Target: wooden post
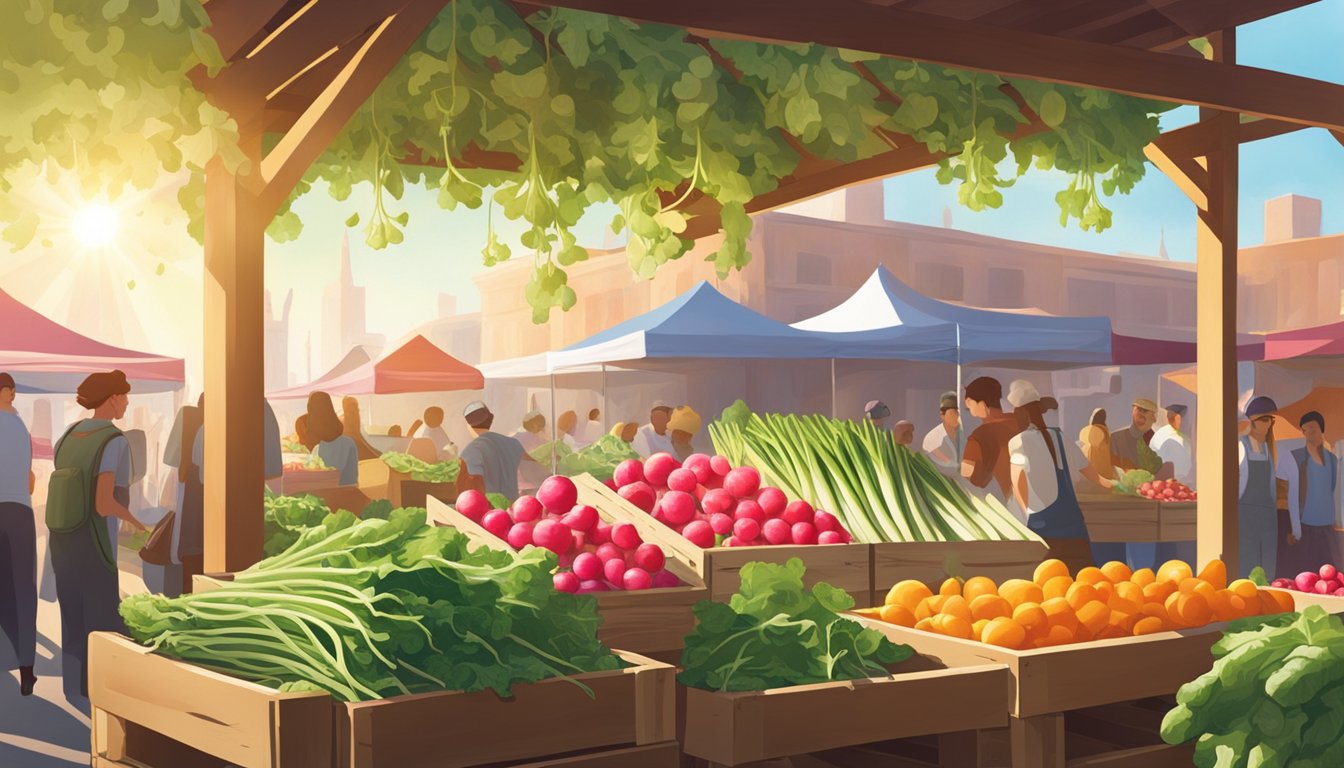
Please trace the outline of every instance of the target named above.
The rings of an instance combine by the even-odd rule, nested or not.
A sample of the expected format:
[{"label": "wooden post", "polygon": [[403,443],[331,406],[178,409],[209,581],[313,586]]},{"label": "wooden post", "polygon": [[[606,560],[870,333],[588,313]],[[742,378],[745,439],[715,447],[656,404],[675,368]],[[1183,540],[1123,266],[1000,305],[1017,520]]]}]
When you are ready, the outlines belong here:
[{"label": "wooden post", "polygon": [[[217,159],[207,168],[206,192],[204,303],[204,389],[206,393],[204,455],[205,571],[230,572],[247,568],[261,556],[263,542],[262,510],[264,481],[263,421],[264,347],[264,230],[272,216],[262,210],[244,175],[231,173]],[[260,157],[260,131],[241,125],[242,147],[252,161],[246,173],[256,173]]]},{"label": "wooden post", "polygon": [[[1196,426],[1199,481],[1197,540],[1199,565],[1221,556],[1232,574],[1239,574],[1238,551],[1238,392],[1236,346],[1237,335],[1238,191],[1238,114],[1201,109],[1201,120],[1213,123],[1214,139],[1206,155],[1208,176],[1207,205],[1198,211],[1197,250],[1197,346],[1199,422]],[[1235,63],[1235,30],[1228,30],[1209,36],[1217,61]]]}]

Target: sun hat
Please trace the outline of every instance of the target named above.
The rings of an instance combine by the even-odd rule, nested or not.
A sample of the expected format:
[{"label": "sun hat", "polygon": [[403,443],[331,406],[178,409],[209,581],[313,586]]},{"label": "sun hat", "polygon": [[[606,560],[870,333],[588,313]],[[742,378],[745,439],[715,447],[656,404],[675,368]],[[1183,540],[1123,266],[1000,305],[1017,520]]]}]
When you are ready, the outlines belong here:
[{"label": "sun hat", "polygon": [[1031,403],[1040,401],[1041,397],[1037,389],[1029,380],[1015,380],[1010,384],[1006,399],[1015,409]]},{"label": "sun hat", "polygon": [[1259,416],[1267,415],[1276,413],[1278,410],[1277,404],[1270,398],[1266,396],[1257,396],[1250,401],[1247,406],[1245,412],[1247,417],[1253,419]]}]

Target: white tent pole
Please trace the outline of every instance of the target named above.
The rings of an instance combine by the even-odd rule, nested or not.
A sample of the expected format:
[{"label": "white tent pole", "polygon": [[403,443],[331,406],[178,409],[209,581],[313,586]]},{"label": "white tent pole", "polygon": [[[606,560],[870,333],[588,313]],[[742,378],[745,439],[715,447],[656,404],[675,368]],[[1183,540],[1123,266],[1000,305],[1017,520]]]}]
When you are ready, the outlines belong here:
[{"label": "white tent pole", "polygon": [[956,389],[958,400],[962,398],[962,390],[963,386],[962,381],[963,374],[961,352],[961,329],[959,323],[955,326],[956,334]]},{"label": "white tent pole", "polygon": [[[549,375],[550,389],[550,423],[554,442],[559,440],[559,432],[556,423],[555,378],[554,372]],[[551,452],[551,469],[552,475],[557,474],[557,452],[553,444]]]},{"label": "white tent pole", "polygon": [[831,386],[832,402],[831,415],[833,419],[838,419],[837,396],[836,359],[832,357],[831,362]]}]

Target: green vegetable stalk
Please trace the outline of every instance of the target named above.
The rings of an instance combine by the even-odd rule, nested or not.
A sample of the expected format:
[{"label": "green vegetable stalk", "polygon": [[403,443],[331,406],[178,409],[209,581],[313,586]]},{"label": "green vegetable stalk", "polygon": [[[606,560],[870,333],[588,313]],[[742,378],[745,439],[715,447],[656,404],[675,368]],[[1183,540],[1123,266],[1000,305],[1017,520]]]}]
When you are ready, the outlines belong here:
[{"label": "green vegetable stalk", "polygon": [[380,457],[392,470],[410,475],[412,480],[419,482],[438,483],[456,483],[460,468],[458,461],[448,461],[431,464],[408,454],[396,452],[386,452]]}]

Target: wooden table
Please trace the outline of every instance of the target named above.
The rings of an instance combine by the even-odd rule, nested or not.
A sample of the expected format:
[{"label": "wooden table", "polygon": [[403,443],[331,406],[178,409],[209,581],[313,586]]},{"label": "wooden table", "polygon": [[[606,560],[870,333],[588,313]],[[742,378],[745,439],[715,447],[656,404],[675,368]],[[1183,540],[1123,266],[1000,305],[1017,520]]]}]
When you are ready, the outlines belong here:
[{"label": "wooden table", "polygon": [[1090,540],[1094,542],[1174,542],[1191,541],[1196,538],[1195,502],[1160,503],[1153,500],[1116,494],[1080,494],[1077,498],[1088,529]]}]

